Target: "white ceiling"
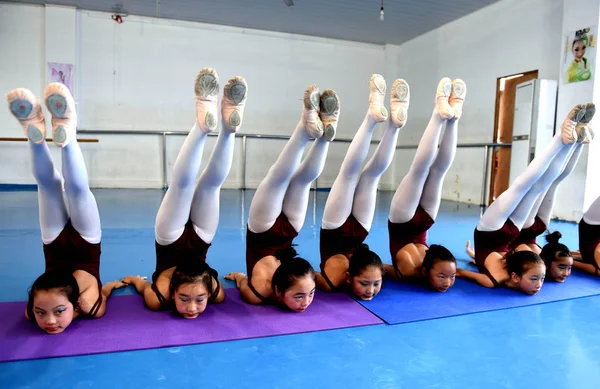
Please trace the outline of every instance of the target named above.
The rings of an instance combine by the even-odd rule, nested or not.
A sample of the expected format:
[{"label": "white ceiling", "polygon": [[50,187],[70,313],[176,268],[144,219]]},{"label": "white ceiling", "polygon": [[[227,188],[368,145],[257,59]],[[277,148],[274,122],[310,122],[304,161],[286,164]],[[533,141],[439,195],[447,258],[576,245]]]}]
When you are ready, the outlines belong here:
[{"label": "white ceiling", "polygon": [[381,0],[293,0],[294,6],[288,7],[283,0],[109,0],[105,1],[91,0],[11,0],[18,3],[51,4],[76,6],[81,9],[112,12],[116,10],[133,15],[157,17],[259,29],[380,44],[401,44],[418,36],[500,0],[384,0],[385,20],[379,21]]}]

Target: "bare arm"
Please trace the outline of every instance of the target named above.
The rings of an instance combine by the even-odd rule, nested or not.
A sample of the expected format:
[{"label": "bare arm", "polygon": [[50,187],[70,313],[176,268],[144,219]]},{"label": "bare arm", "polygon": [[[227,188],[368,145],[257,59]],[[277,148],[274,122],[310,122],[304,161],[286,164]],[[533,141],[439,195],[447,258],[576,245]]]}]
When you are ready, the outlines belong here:
[{"label": "bare arm", "polygon": [[151,288],[151,284],[148,280],[147,282],[147,277],[137,276],[127,276],[122,279],[122,283],[134,286],[136,290],[139,294],[143,296],[146,289]]},{"label": "bare arm", "polygon": [[[225,299],[225,291],[223,286],[219,281],[215,280],[213,282],[213,290],[218,286],[219,290],[218,294],[215,298],[213,302],[214,303],[222,303]],[[216,283],[217,285],[214,284]]]},{"label": "bare arm", "polygon": [[469,256],[473,259],[475,258],[475,251],[472,249],[470,240],[468,240],[466,244],[466,251]]},{"label": "bare arm", "polygon": [[127,284],[121,281],[113,281],[108,283],[107,283],[103,286],[102,290],[102,294],[104,297],[104,301],[108,300],[114,290],[117,289],[127,286]]},{"label": "bare arm", "polygon": [[477,283],[485,287],[489,288],[493,288],[495,287],[493,283],[490,278],[486,275],[481,273],[475,272],[470,271],[458,268],[456,274],[458,277],[466,279]]},{"label": "bare arm", "polygon": [[582,271],[589,274],[597,276],[599,275],[598,271],[595,266],[591,264],[574,261],[573,264],[573,268],[578,269],[576,270]]},{"label": "bare arm", "polygon": [[582,257],[580,251],[571,251],[571,254],[574,260],[577,261],[582,261]]},{"label": "bare arm", "polygon": [[320,290],[326,292],[332,292],[332,290],[330,286],[323,276],[322,277],[321,273],[317,272],[316,275],[316,287]]},{"label": "bare arm", "polygon": [[387,264],[383,264],[386,273],[386,275],[385,273],[386,278],[392,279],[396,281],[400,281],[400,280],[397,275],[395,269],[392,265]]},{"label": "bare arm", "polygon": [[231,272],[223,278],[234,281],[236,283],[236,287],[240,290],[240,294],[242,298],[246,303],[255,305],[260,304],[263,302],[251,289],[248,284],[248,279],[245,274],[236,272]]}]

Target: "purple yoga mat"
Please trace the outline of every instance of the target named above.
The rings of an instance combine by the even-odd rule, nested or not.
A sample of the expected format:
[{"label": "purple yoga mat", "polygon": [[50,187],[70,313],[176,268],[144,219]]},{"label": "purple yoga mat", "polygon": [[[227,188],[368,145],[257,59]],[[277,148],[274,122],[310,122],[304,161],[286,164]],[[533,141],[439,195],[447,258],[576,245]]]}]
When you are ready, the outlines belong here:
[{"label": "purple yoga mat", "polygon": [[303,313],[288,312],[273,306],[252,306],[242,302],[237,289],[226,289],[225,303],[208,306],[205,312],[196,319],[188,320],[176,316],[171,312],[153,312],[146,309],[140,295],[115,296],[109,299],[107,313],[103,318],[91,320],[75,320],[63,333],[56,335],[45,334],[33,323],[27,322],[24,316],[25,302],[0,303],[0,317],[4,318],[0,332],[0,362],[9,361],[135,350],[261,337],[378,324],[383,322],[345,294],[318,293],[310,307]]}]

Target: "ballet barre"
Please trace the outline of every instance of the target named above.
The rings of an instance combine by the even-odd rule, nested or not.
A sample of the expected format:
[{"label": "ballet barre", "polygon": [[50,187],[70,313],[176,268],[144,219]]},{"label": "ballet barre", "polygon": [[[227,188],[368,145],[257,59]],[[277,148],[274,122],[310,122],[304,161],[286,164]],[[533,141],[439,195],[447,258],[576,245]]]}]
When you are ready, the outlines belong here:
[{"label": "ballet barre", "polygon": [[[26,142],[29,140],[26,138],[6,137],[0,137],[0,141],[7,142]],[[87,139],[78,139],[76,140],[80,143],[97,143],[100,141],[97,139],[89,139],[85,138]],[[48,142],[52,142],[53,140],[49,138],[46,138],[45,141]]]},{"label": "ballet barre", "polygon": [[[167,179],[168,175],[167,166],[167,136],[187,136],[190,131],[139,131],[125,130],[121,131],[111,130],[94,130],[78,129],[78,134],[84,135],[146,135],[161,136],[162,159],[161,163],[162,175],[162,184],[163,188],[168,188]],[[482,206],[487,206],[488,183],[490,160],[491,155],[490,150],[496,149],[500,147],[511,147],[511,143],[502,143],[493,142],[489,143],[472,143],[458,144],[456,148],[483,148],[484,152],[483,164],[482,185],[480,204]],[[252,139],[279,140],[285,141],[289,140],[289,136],[262,134],[237,133],[234,135],[242,140],[242,189],[247,189],[246,176],[247,140]],[[416,149],[419,145],[397,145],[395,149]],[[352,139],[335,138],[332,142],[346,143],[350,143]],[[98,140],[81,139],[80,142],[98,142]],[[318,189],[318,183],[315,179],[314,189]],[[372,140],[371,144],[377,144],[380,140]],[[209,136],[217,136],[219,133],[210,133]]]}]

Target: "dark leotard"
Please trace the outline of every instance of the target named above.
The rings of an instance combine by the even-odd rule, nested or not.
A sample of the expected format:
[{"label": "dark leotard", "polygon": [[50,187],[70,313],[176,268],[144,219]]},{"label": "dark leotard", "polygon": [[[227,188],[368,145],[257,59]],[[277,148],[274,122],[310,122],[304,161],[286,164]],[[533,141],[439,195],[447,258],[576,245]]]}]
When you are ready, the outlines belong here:
[{"label": "dark leotard", "polygon": [[100,266],[101,244],[99,243],[93,244],[86,241],[73,226],[70,219],[61,232],[55,240],[49,244],[44,244],[43,248],[45,259],[45,265],[46,271],[58,270],[72,273],[77,270],[82,270],[87,272],[96,278],[98,285],[98,298],[88,313],[82,313],[82,316],[91,318],[95,317],[102,303],[102,284],[100,280],[100,274],[99,270]]},{"label": "dark leotard", "polygon": [[258,233],[253,232],[247,229],[246,246],[246,261],[248,281],[248,286],[259,299],[264,302],[267,299],[259,293],[254,287],[251,282],[252,272],[255,265],[263,258],[269,256],[276,256],[277,252],[291,246],[294,239],[298,234],[285,215],[282,212],[277,218],[271,228],[264,232]]},{"label": "dark leotard", "polygon": [[390,247],[392,262],[394,268],[398,279],[403,279],[403,276],[397,266],[395,258],[397,253],[405,246],[409,244],[421,244],[427,247],[427,232],[435,222],[426,211],[420,206],[418,206],[413,216],[409,221],[402,223],[394,223],[388,220],[388,228]]},{"label": "dark leotard", "polygon": [[527,228],[522,229],[517,237],[510,245],[510,249],[514,249],[521,244],[532,245],[534,244],[541,248],[536,242],[536,238],[542,234],[547,230],[546,224],[536,215],[535,220],[533,225]]},{"label": "dark leotard", "polygon": [[485,266],[485,260],[492,252],[504,253],[510,251],[510,244],[519,234],[519,230],[509,218],[504,224],[500,230],[492,231],[480,231],[475,228],[474,237],[475,261],[480,272],[487,275],[496,287],[501,286],[498,282],[491,274]]},{"label": "dark leotard", "polygon": [[[158,289],[156,285],[156,281],[161,273],[166,270],[180,265],[189,261],[201,261],[206,262],[207,252],[211,244],[205,242],[197,235],[192,223],[190,219],[186,224],[182,235],[173,243],[166,245],[161,245],[155,241],[156,259],[156,266],[155,271],[152,276],[152,289],[156,294],[162,309],[167,309],[169,306],[167,300]],[[217,290],[211,294],[210,302],[214,301],[219,292],[220,286],[218,282],[218,273],[211,267],[210,272],[213,279],[217,281]]]},{"label": "dark leotard", "polygon": [[600,242],[600,225],[594,225],[586,223],[582,218],[578,226],[579,233],[579,246],[582,259],[584,262],[593,265],[596,269],[596,275],[600,275],[600,268],[595,259],[595,252],[596,248]]},{"label": "dark leotard", "polygon": [[321,228],[320,233],[320,240],[321,274],[332,290],[335,289],[333,284],[324,271],[326,261],[334,255],[341,254],[349,258],[364,241],[368,235],[368,232],[352,214],[351,214],[341,226],[335,229],[325,229]]}]

